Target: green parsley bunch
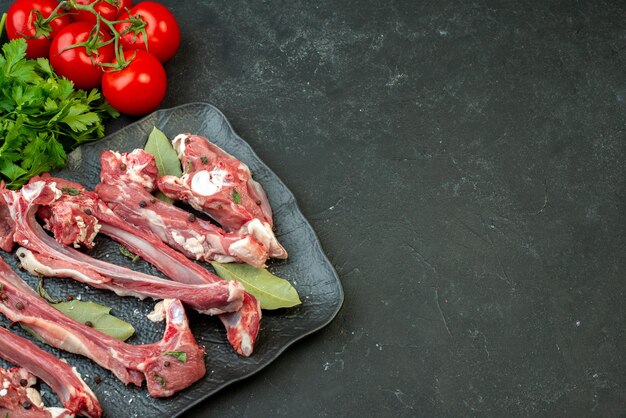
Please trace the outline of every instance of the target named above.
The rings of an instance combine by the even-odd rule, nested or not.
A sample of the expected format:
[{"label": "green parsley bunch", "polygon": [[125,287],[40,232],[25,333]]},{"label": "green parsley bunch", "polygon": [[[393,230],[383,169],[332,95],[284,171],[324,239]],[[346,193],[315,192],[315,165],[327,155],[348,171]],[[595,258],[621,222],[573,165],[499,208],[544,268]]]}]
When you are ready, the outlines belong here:
[{"label": "green parsley bunch", "polygon": [[102,138],[104,134],[103,119],[109,116],[116,118],[119,114],[102,97],[98,90],[94,89],[89,92],[74,89],[72,82],[55,74],[46,58],[33,60],[25,58],[26,42],[22,39],[17,39],[3,45],[0,57],[0,180],[4,180],[10,188],[18,188],[34,176],[64,166],[67,158],[67,153],[80,144]]}]

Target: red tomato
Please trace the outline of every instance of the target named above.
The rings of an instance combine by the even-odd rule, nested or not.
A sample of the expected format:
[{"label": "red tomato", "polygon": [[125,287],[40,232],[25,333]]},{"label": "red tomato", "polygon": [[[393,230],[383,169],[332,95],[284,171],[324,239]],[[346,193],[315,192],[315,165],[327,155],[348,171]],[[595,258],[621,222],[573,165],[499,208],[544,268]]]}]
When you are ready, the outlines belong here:
[{"label": "red tomato", "polygon": [[[94,10],[102,17],[110,21],[114,21],[117,17],[119,13],[119,7],[104,0],[75,0],[77,4],[85,5],[94,3]],[[95,25],[97,20],[96,15],[88,11],[80,10],[70,10],[69,12],[75,21],[83,21]]]},{"label": "red tomato", "polygon": [[[88,37],[94,25],[84,22],[77,22],[67,26],[61,30],[53,40],[50,49],[50,62],[56,73],[73,81],[76,88],[83,89],[89,89],[99,87],[105,70],[98,63],[111,63],[115,58],[115,50],[113,42],[98,48],[94,44],[92,53],[88,55],[88,50],[85,46],[69,47],[78,43],[89,42]],[[97,43],[103,43],[111,40],[111,36],[101,29],[98,38]]]},{"label": "red tomato", "polygon": [[118,3],[119,15],[128,9],[132,8],[132,0],[118,0]]},{"label": "red tomato", "polygon": [[7,12],[6,29],[9,39],[25,38],[27,43],[27,48],[26,55],[30,58],[47,57],[49,50],[51,41],[61,29],[71,23],[71,18],[67,15],[62,16],[54,19],[43,28],[38,30],[35,23],[38,18],[37,10],[44,19],[50,16],[59,3],[55,0],[16,0],[9,8]]},{"label": "red tomato", "polygon": [[117,111],[130,115],[144,115],[156,109],[165,96],[167,84],[165,70],[157,58],[147,52],[139,50],[124,51],[124,58],[129,60],[133,58],[130,64],[121,70],[107,69],[102,80],[102,89],[104,97]]},{"label": "red tomato", "polygon": [[[154,55],[163,63],[170,59],[176,52],[180,44],[180,28],[173,14],[164,6],[158,3],[149,1],[145,1],[138,4],[130,9],[130,15],[138,15],[146,24],[145,28],[148,40],[148,47],[147,51]],[[142,50],[146,50],[143,34],[127,33],[121,37],[121,44],[124,50],[129,50],[133,49]],[[116,24],[116,29],[121,33],[129,27],[129,23]],[[129,18],[129,13],[121,13],[117,20],[125,20]]]}]

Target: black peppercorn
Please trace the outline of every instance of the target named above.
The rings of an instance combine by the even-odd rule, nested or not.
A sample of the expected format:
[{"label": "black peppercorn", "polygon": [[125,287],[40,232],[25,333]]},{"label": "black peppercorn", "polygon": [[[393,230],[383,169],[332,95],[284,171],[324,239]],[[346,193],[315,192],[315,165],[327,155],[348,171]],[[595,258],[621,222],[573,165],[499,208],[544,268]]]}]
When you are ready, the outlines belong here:
[{"label": "black peppercorn", "polygon": [[144,201],[140,201],[139,204],[139,205],[141,208],[145,208],[147,205],[148,204]]}]

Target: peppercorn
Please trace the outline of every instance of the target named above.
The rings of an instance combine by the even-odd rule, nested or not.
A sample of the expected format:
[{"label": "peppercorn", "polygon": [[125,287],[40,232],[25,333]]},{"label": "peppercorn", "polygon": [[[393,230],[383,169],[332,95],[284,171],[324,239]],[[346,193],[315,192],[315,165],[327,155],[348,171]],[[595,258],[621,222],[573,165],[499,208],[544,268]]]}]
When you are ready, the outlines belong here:
[{"label": "peppercorn", "polygon": [[92,327],[94,326],[93,323],[90,321],[86,321],[85,324],[86,326],[94,328]]},{"label": "peppercorn", "polygon": [[142,208],[144,208],[148,205],[147,204],[146,202],[142,200],[142,201],[139,202],[139,206]]},{"label": "peppercorn", "polygon": [[23,404],[23,408],[27,410],[31,408],[32,407],[32,403],[29,401],[25,401]]},{"label": "peppercorn", "polygon": [[121,171],[125,171],[127,169],[127,165],[125,163],[121,163],[123,164],[120,164],[120,169]]},{"label": "peppercorn", "polygon": [[19,310],[23,310],[25,306],[24,305],[21,301],[18,301],[15,306],[16,309]]},{"label": "peppercorn", "polygon": [[91,209],[87,208],[85,210],[84,208],[84,213],[88,215],[92,215],[92,213]]},{"label": "peppercorn", "polygon": [[19,382],[22,387],[26,387],[28,384],[28,383],[27,379],[20,379],[20,382]]},{"label": "peppercorn", "polygon": [[194,222],[196,220],[196,216],[194,214],[190,214],[188,217],[188,221],[190,222]]}]

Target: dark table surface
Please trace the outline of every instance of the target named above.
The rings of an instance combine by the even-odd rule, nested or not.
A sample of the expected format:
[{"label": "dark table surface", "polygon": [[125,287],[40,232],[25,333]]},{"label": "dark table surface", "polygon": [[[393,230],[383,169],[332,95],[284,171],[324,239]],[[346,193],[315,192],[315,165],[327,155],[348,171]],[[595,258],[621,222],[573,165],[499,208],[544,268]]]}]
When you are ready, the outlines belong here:
[{"label": "dark table surface", "polygon": [[[329,326],[297,343],[259,374],[232,385],[191,410],[187,417],[241,416],[623,416],[626,406],[625,265],[626,3],[622,1],[328,1],[171,1],[163,1],[181,21],[183,45],[166,67],[170,82],[163,108],[196,101],[210,102],[222,110],[236,130],[294,193],[340,277],[346,294],[343,308]],[[109,125],[111,132],[134,120],[123,117]]]}]

